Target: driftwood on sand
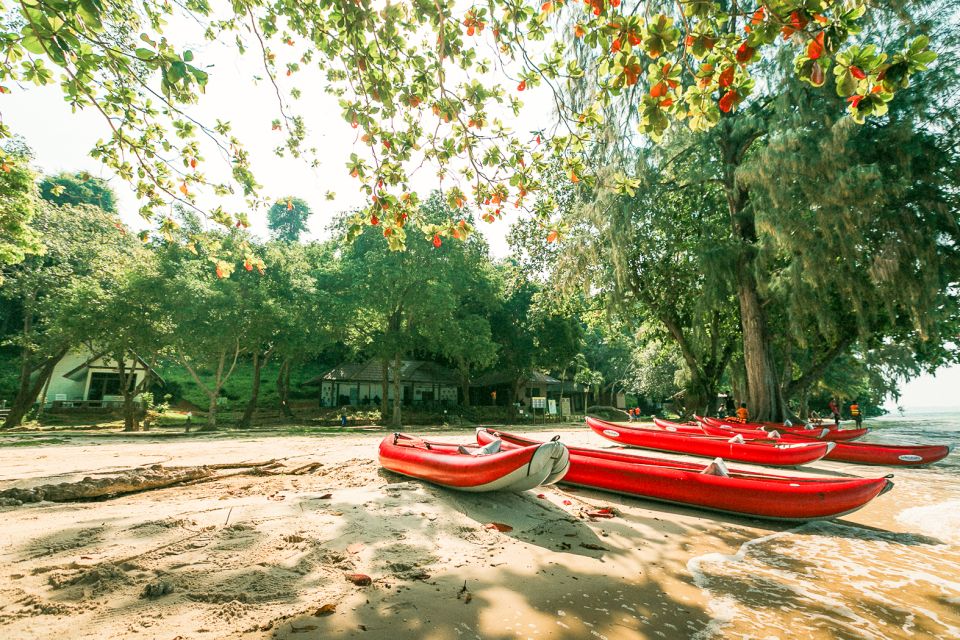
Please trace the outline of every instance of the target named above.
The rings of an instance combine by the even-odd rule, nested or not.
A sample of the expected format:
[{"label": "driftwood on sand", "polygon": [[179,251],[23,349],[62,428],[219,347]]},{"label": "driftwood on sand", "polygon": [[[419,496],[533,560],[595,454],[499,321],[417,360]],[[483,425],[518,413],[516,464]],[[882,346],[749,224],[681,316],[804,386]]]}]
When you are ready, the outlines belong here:
[{"label": "driftwood on sand", "polygon": [[[99,478],[86,477],[79,481],[44,485],[27,489],[15,488],[0,491],[0,506],[16,506],[44,501],[57,502],[68,502],[108,498],[130,493],[163,488],[179,484],[202,482],[243,474],[264,475],[275,475],[283,473],[298,475],[312,472],[321,467],[321,463],[313,462],[288,471],[281,471],[283,464],[274,459],[260,462],[223,463],[196,467],[176,467],[166,468],[158,464],[150,467],[125,470],[112,475]],[[214,470],[243,469],[238,474],[216,474]]]}]

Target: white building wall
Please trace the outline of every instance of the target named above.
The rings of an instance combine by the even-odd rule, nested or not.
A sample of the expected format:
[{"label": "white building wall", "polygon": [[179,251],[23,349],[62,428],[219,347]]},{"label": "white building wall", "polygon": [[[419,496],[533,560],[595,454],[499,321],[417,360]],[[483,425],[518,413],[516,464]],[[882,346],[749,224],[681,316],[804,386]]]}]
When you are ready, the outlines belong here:
[{"label": "white building wall", "polygon": [[[83,371],[79,372],[72,378],[65,377],[66,374],[87,362],[92,353],[83,351],[77,351],[69,353],[56,364],[47,387],[46,400],[48,404],[58,400],[75,401],[88,400],[90,382],[93,371],[105,371],[116,372],[115,363],[108,359],[102,358],[90,363],[90,367]],[[134,385],[140,384],[146,374],[139,362],[131,359],[126,362],[127,368],[138,367]],[[122,401],[122,396],[107,395],[103,397],[103,401]]]}]

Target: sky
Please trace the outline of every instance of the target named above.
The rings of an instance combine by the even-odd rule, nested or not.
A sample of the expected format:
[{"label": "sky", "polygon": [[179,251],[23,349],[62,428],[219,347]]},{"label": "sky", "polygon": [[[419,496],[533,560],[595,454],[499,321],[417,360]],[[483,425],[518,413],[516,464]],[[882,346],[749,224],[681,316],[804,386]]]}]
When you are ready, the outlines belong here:
[{"label": "sky", "polygon": [[[365,199],[348,176],[344,166],[352,151],[363,152],[356,132],[343,119],[336,99],[322,92],[319,79],[303,73],[296,82],[304,97],[294,104],[297,111],[305,116],[310,133],[308,143],[317,147],[321,166],[312,169],[305,160],[277,157],[272,150],[282,142],[282,134],[271,131],[271,121],[277,117],[275,93],[267,82],[256,83],[252,77],[264,74],[257,55],[250,53],[241,57],[232,46],[204,41],[195,28],[178,24],[177,36],[195,52],[197,61],[209,66],[210,82],[199,103],[190,109],[191,115],[208,124],[218,118],[229,120],[249,151],[255,174],[266,195],[279,199],[292,195],[305,199],[313,211],[308,238],[329,238],[328,227],[336,213],[362,205]],[[117,194],[121,216],[132,228],[141,229],[148,225],[137,213],[139,205],[130,187],[89,156],[89,150],[110,131],[100,115],[92,111],[72,112],[57,87],[36,88],[20,87],[0,98],[0,112],[4,121],[34,149],[36,167],[44,173],[85,170],[108,181]],[[960,367],[952,367],[935,376],[924,375],[904,385],[899,405],[907,409],[935,407],[960,409]],[[518,132],[542,129],[550,123],[550,100],[543,89],[526,92],[523,97],[528,106],[518,119],[510,121]],[[510,224],[518,213],[509,211],[505,219],[491,224],[478,221],[478,227],[488,241],[493,256],[500,258],[510,255],[507,239]],[[419,173],[413,180],[414,188],[423,195],[440,185],[430,171]],[[267,234],[265,212],[250,216],[253,232],[264,238]],[[226,168],[215,160],[213,150],[208,148],[209,174]],[[239,198],[224,204],[228,212],[246,209]],[[200,207],[213,207],[213,197],[199,200]],[[337,194],[333,201],[326,200],[328,190]]]}]

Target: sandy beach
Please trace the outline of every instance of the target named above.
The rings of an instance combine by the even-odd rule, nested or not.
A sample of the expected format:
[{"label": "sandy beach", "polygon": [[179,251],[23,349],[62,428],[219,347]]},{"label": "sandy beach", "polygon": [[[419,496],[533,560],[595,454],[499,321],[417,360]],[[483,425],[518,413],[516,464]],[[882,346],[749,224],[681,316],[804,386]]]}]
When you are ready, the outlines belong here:
[{"label": "sandy beach", "polygon": [[[562,486],[518,494],[464,494],[413,481],[381,469],[375,456],[382,432],[307,436],[73,437],[64,443],[0,448],[0,489],[73,481],[138,467],[177,467],[278,460],[266,475],[242,469],[220,470],[214,479],[92,502],[30,504],[0,509],[0,636],[6,639],[51,638],[145,639],[282,638],[483,638],[844,638],[957,637],[960,633],[960,522],[960,481],[954,469],[896,470],[896,488],[859,511],[834,522],[799,525],[770,523]],[[818,462],[807,471],[877,476],[892,470]],[[582,428],[560,430],[565,443],[610,446]],[[610,507],[616,516],[604,520],[585,515],[600,507]],[[467,443],[473,435],[462,430],[441,437]],[[351,583],[352,573],[370,577],[369,585]]]}]

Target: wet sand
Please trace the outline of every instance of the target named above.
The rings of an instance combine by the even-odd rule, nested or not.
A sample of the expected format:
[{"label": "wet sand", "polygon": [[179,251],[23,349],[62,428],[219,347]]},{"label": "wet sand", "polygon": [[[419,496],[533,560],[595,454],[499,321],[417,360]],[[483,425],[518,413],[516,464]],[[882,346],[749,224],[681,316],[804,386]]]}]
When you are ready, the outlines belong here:
[{"label": "wet sand", "polygon": [[[794,527],[560,486],[518,494],[464,494],[416,482],[379,469],[375,449],[383,433],[292,437],[78,438],[64,444],[0,448],[0,489],[76,480],[88,475],[148,465],[186,466],[277,458],[289,470],[316,461],[323,465],[309,475],[234,475],[210,482],[150,491],[98,502],[67,504],[43,503],[0,509],[0,638],[391,638],[552,638],[823,637],[956,637],[960,628],[960,543],[942,505],[960,500],[960,478],[950,471],[900,470],[894,490],[839,521]],[[819,462],[810,471],[876,476],[891,470]],[[562,432],[564,442],[604,447],[610,445],[583,428]],[[586,511],[613,507],[613,519],[588,518]],[[356,586],[345,574],[368,574],[370,586]],[[467,442],[472,436],[461,431],[444,439]],[[486,528],[492,522],[507,524],[510,532]]]}]

